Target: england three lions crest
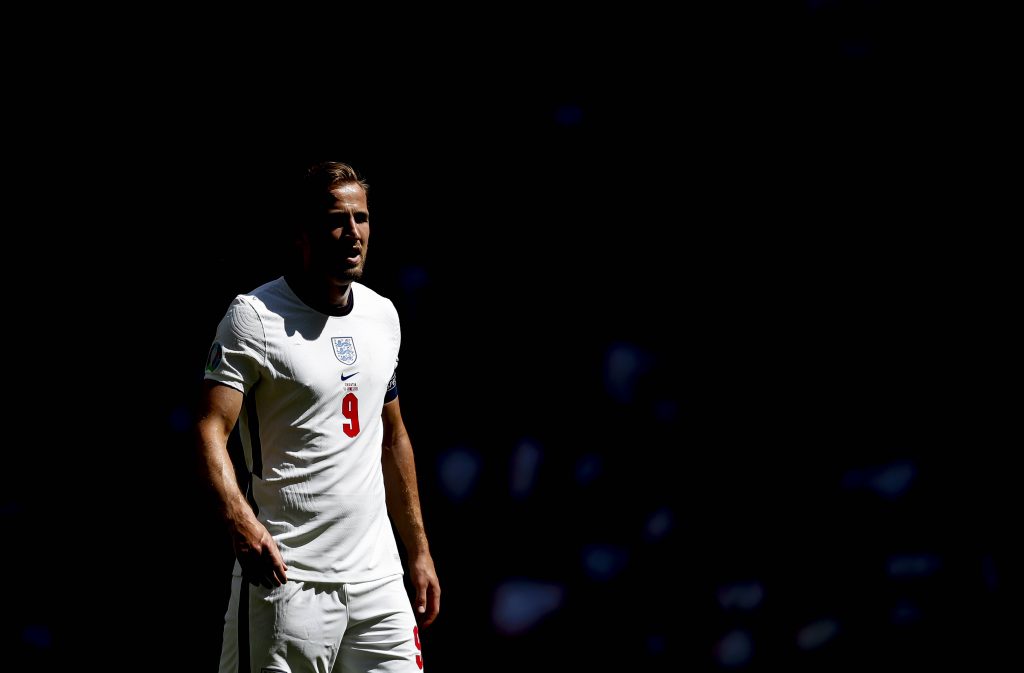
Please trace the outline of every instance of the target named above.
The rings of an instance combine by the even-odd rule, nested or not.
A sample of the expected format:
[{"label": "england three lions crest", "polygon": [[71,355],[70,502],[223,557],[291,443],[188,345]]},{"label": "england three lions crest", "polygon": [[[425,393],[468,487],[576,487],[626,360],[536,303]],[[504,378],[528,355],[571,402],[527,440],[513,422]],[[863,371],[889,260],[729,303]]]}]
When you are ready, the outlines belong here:
[{"label": "england three lions crest", "polygon": [[335,355],[339,361],[346,365],[350,365],[356,362],[357,355],[354,343],[353,337],[333,337],[332,342]]}]

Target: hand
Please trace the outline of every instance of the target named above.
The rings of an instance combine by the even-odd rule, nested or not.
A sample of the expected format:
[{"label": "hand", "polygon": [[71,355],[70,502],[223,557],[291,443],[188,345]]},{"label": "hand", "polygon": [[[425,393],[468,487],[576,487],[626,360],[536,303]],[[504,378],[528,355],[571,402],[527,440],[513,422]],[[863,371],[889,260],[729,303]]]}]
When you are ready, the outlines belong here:
[{"label": "hand", "polygon": [[410,559],[410,580],[415,593],[413,605],[414,613],[419,624],[424,627],[429,626],[436,618],[440,609],[440,587],[431,556],[428,552]]},{"label": "hand", "polygon": [[243,577],[252,584],[258,584],[270,589],[281,585],[287,581],[285,564],[276,543],[263,524],[254,518],[235,524],[232,530],[232,539],[234,551],[242,570]]}]

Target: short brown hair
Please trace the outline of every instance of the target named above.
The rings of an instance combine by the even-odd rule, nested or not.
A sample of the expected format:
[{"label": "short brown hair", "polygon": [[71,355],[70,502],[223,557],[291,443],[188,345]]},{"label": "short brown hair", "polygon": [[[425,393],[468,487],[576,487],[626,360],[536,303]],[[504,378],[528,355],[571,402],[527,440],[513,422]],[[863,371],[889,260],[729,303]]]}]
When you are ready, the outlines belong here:
[{"label": "short brown hair", "polygon": [[368,196],[369,186],[353,167],[345,163],[330,161],[314,163],[308,167],[304,181],[307,193],[312,192],[319,194],[345,184],[358,184]]},{"label": "short brown hair", "polygon": [[350,184],[359,185],[368,197],[369,185],[350,164],[333,161],[320,161],[307,166],[305,174],[300,174],[299,179],[293,184],[295,190],[290,198],[292,204],[290,221],[294,235],[298,235],[307,225],[311,218],[319,214],[322,201],[326,194],[338,187]]}]

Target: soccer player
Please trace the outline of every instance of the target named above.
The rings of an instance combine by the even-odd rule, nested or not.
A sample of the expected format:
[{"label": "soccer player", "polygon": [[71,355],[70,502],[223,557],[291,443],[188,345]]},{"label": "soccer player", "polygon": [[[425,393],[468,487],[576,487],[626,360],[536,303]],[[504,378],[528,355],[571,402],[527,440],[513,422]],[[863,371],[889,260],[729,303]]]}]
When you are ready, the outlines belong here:
[{"label": "soccer player", "polygon": [[[302,257],[295,270],[234,299],[219,326],[207,360],[198,435],[203,477],[209,483],[233,544],[236,560],[223,635],[220,673],[274,672],[417,673],[423,668],[418,627],[430,625],[440,610],[440,589],[421,516],[412,446],[400,412],[396,371],[401,338],[399,317],[393,303],[361,283],[371,226],[366,183],[347,164],[328,162],[310,167],[296,201],[297,245]],[[240,435],[251,480],[246,493],[239,488],[227,447],[228,436],[240,418]],[[394,523],[406,549],[415,613],[402,581],[403,569],[390,521]]]}]

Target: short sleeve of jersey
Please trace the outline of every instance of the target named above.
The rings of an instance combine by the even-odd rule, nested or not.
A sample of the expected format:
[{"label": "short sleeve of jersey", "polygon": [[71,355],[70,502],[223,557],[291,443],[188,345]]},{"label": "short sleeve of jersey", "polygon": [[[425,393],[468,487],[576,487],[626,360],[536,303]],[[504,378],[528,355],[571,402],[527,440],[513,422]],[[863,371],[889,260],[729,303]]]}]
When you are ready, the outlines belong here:
[{"label": "short sleeve of jersey", "polygon": [[398,396],[397,369],[392,375],[387,385],[387,388],[384,399],[385,404],[397,398]]},{"label": "short sleeve of jersey", "polygon": [[[397,370],[399,358],[396,354],[395,363],[395,369],[387,385],[384,401],[385,404],[392,401],[398,397]],[[394,323],[394,337],[400,352],[401,342],[401,329],[399,316],[392,302],[391,307]]]},{"label": "short sleeve of jersey", "polygon": [[220,323],[206,363],[205,378],[222,383],[246,394],[253,384],[258,380],[266,362],[266,336],[262,321],[253,306],[240,295],[234,299]]}]

